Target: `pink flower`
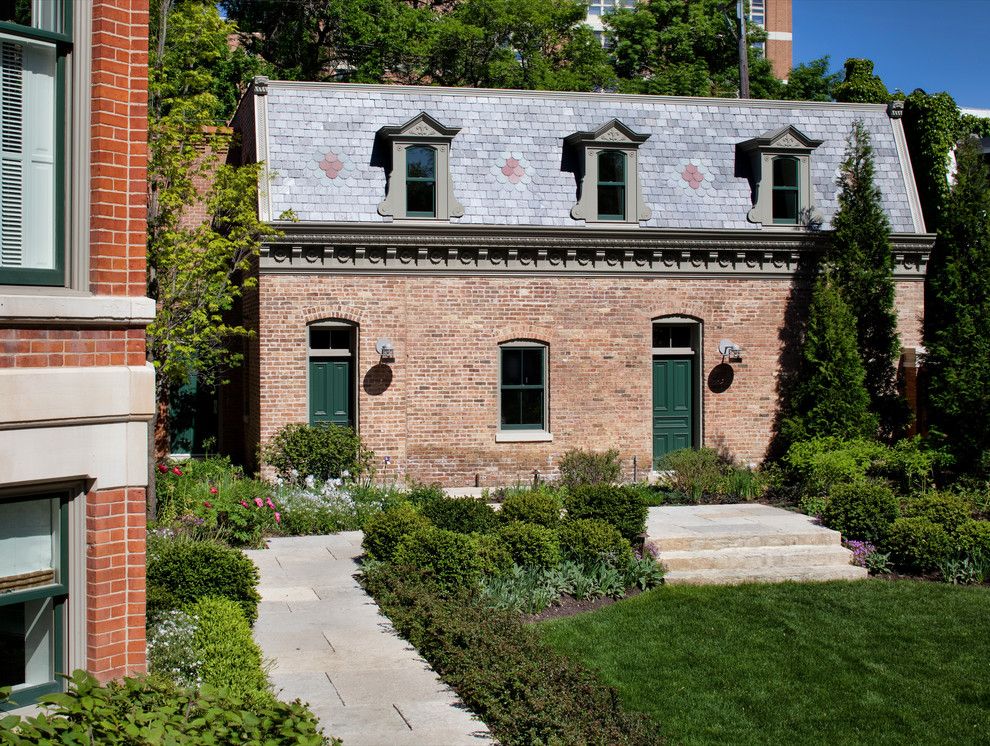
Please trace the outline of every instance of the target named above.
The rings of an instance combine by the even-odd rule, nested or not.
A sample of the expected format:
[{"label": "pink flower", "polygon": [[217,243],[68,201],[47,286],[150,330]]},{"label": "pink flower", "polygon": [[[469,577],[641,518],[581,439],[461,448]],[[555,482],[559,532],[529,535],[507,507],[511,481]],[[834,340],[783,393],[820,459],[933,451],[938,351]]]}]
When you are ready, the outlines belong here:
[{"label": "pink flower", "polygon": [[248,508],[249,508],[249,506],[247,502],[242,500],[240,503],[243,507]]},{"label": "pink flower", "polygon": [[158,467],[159,472],[164,473],[168,471],[168,469],[167,465],[163,464],[159,464]]},{"label": "pink flower", "polygon": [[216,487],[212,486],[209,489],[210,494],[214,495],[218,494],[218,490]]},{"label": "pink flower", "polygon": [[203,503],[204,507],[208,508],[212,508],[212,504],[208,501],[204,501]]},{"label": "pink flower", "polygon": [[172,473],[178,476],[182,476],[183,472],[179,469],[180,468],[176,466],[171,469]]},{"label": "pink flower", "polygon": [[263,500],[259,497],[254,498],[254,500],[257,507],[261,508],[264,504]]},{"label": "pink flower", "polygon": [[276,524],[280,524],[281,520],[281,516],[279,512],[277,510],[274,515],[275,520]]},{"label": "pink flower", "polygon": [[276,507],[271,498],[272,497],[268,497],[266,501],[266,503],[270,509],[275,510],[276,510]]}]

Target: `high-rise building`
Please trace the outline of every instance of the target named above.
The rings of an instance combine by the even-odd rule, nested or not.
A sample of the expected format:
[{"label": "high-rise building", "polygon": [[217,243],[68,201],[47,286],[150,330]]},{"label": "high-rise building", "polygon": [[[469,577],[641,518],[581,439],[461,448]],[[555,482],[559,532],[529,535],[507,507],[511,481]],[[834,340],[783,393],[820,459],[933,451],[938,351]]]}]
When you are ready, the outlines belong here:
[{"label": "high-rise building", "polygon": [[792,0],[749,0],[751,22],[765,30],[768,36],[766,42],[757,45],[771,62],[775,76],[784,80],[788,79],[792,65]]}]

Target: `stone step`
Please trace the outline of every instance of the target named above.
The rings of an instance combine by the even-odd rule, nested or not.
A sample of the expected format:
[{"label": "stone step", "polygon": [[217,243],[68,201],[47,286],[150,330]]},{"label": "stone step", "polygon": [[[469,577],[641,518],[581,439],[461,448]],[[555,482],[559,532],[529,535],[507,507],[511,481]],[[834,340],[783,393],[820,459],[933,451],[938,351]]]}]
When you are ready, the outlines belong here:
[{"label": "stone step", "polygon": [[780,531],[750,530],[703,533],[683,533],[667,535],[649,533],[645,545],[655,553],[663,553],[675,551],[695,551],[750,547],[768,547],[802,545],[839,545],[841,541],[840,533],[820,526],[809,525],[807,529]]},{"label": "stone step", "polygon": [[825,565],[805,567],[773,567],[742,569],[731,569],[679,570],[668,572],[665,577],[665,583],[674,584],[712,584],[731,585],[747,583],[771,583],[791,581],[802,582],[840,580],[856,580],[868,578],[867,569],[851,565]]},{"label": "stone step", "polygon": [[749,546],[711,549],[660,552],[657,558],[669,570],[702,570],[713,569],[743,570],[766,568],[800,568],[835,565],[848,565],[852,556],[852,552],[837,544],[814,544],[810,545],[777,545],[753,547]]}]

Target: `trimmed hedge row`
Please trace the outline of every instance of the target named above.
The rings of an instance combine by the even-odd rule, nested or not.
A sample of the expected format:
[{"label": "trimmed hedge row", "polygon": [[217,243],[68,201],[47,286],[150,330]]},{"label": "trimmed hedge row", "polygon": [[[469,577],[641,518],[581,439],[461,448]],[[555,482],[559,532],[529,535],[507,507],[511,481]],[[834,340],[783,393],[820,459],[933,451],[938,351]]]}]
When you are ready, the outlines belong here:
[{"label": "trimmed hedge row", "polygon": [[435,586],[417,576],[415,568],[381,565],[366,570],[362,581],[402,636],[409,640],[473,711],[480,716],[503,746],[539,744],[641,744],[645,746],[664,743],[658,725],[644,716],[622,711],[617,693],[588,670],[540,642],[535,631],[524,626],[516,613],[496,611],[478,602],[476,597],[466,591],[444,599]]}]

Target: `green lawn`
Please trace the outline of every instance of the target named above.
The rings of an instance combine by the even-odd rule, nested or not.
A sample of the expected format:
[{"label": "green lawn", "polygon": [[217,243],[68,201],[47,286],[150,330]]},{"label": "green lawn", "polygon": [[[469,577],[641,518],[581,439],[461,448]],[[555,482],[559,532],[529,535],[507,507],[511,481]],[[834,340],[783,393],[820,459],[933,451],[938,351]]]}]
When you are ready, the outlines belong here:
[{"label": "green lawn", "polygon": [[751,585],[732,587],[663,587],[601,610],[539,625],[549,643],[600,671],[606,681],[617,687],[626,706],[655,716],[671,743],[904,744],[990,744],[990,589],[958,587],[919,582],[874,580],[820,584]]}]

